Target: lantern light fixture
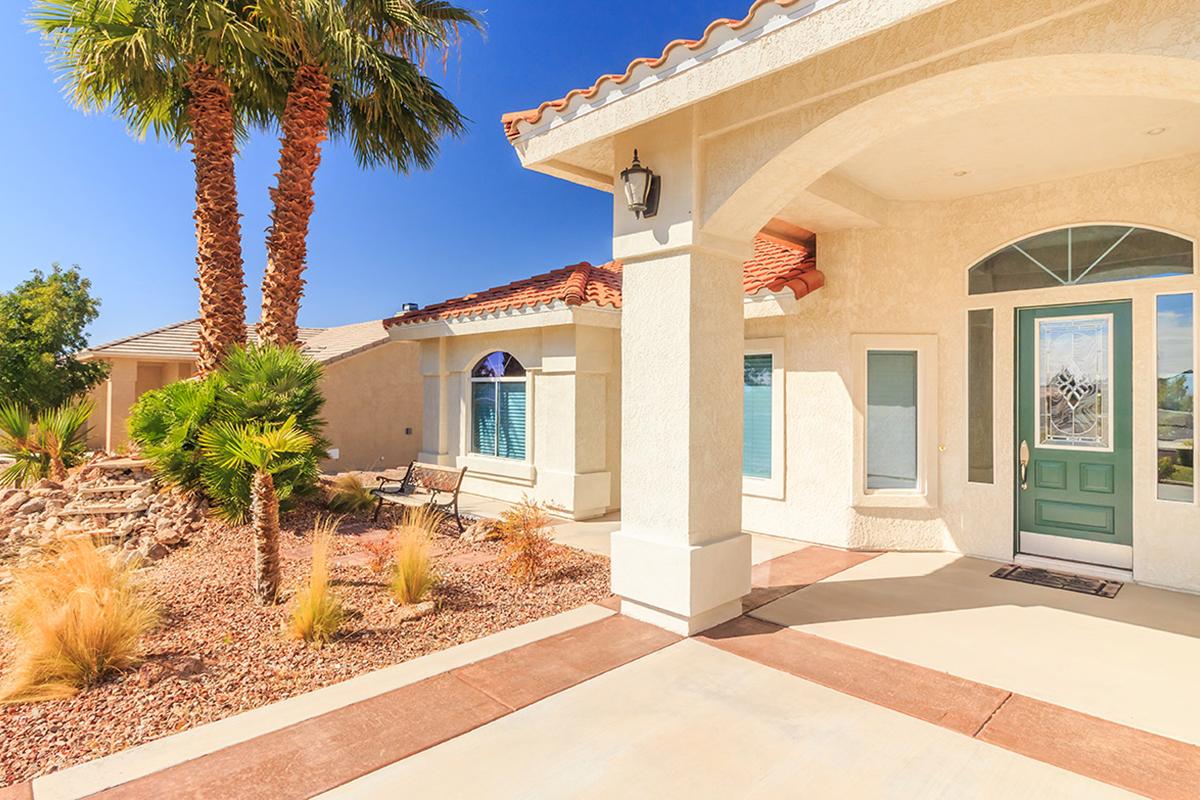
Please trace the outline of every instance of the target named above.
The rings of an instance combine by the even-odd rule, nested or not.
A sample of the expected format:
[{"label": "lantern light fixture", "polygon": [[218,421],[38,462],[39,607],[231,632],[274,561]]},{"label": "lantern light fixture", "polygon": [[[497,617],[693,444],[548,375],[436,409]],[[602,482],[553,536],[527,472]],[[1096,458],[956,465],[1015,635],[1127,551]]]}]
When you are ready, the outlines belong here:
[{"label": "lantern light fixture", "polygon": [[642,165],[635,148],[631,166],[620,172],[628,208],[640,219],[650,218],[656,216],[660,191],[660,176],[655,175],[648,167]]}]

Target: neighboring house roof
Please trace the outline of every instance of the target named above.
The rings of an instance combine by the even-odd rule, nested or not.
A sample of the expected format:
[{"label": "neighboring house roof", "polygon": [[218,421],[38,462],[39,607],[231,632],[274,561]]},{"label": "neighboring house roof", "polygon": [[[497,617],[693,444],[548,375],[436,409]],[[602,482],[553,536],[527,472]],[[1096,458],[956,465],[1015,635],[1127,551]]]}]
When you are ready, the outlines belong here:
[{"label": "neighboring house roof", "polygon": [[[762,7],[770,5],[781,11],[796,5],[801,0],[755,0],[744,17],[738,20],[723,18],[718,19],[709,24],[700,39],[677,39],[668,43],[657,58],[635,58],[621,74],[608,74],[598,77],[590,87],[572,90],[560,99],[547,101],[532,109],[504,114],[502,120],[506,134],[510,141],[520,136],[522,128],[537,125],[547,113],[558,113],[568,110],[573,103],[577,105],[592,100],[604,88],[628,83],[640,66],[645,68],[642,72],[659,70],[665,67],[669,69],[678,62],[694,55],[705,47],[717,32],[735,32],[749,25]],[[776,14],[776,10],[768,9],[766,14]],[[820,5],[810,1],[808,5]],[[639,75],[639,82],[645,75]]]},{"label": "neighboring house roof", "polygon": [[[622,263],[616,261],[595,267],[585,262],[407,312],[382,322],[387,327],[435,320],[474,317],[505,311],[533,308],[559,302],[569,305],[591,304],[619,309],[622,304]],[[824,277],[816,268],[815,259],[807,246],[761,233],[755,240],[753,257],[743,266],[743,284],[747,294],[752,295],[761,291],[778,292],[788,288],[798,299],[824,285]]]},{"label": "neighboring house roof", "polygon": [[[199,339],[200,321],[196,319],[181,322],[86,349],[78,355],[83,359],[114,357],[130,357],[151,360],[195,360],[195,344]],[[380,320],[330,328],[299,328],[301,350],[318,362],[327,363],[343,358],[387,341],[388,337]],[[247,326],[247,336],[252,341],[257,341],[257,335],[252,326]]]}]

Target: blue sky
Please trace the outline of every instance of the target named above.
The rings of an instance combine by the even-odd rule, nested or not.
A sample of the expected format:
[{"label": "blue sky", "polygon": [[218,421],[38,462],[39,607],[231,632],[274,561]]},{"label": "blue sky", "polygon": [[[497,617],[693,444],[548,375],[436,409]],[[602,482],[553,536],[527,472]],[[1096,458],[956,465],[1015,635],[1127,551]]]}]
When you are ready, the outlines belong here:
[{"label": "blue sky", "polygon": [[[447,141],[433,171],[403,177],[387,170],[361,171],[343,145],[327,145],[317,181],[302,325],[326,326],[388,316],[404,302],[430,303],[584,259],[599,263],[611,257],[611,208],[609,195],[522,170],[498,123],[502,112],[527,108],[590,83],[600,74],[619,71],[634,57],[657,55],[671,38],[697,37],[715,17],[742,17],[750,0],[615,0],[599,5],[592,0],[498,0],[485,4],[464,0],[464,6],[486,9],[487,36],[468,35],[460,60],[435,76],[473,122],[466,138]],[[10,2],[0,14],[0,104],[7,116],[0,130],[0,153],[5,160],[0,191],[0,291],[6,291],[37,268],[78,263],[103,302],[101,316],[91,329],[92,344],[196,316],[190,153],[153,140],[136,141],[112,117],[80,114],[62,98],[39,38],[24,23],[26,2]],[[257,134],[239,156],[238,171],[249,314],[256,320],[269,210],[267,193],[276,167],[277,135]]]}]

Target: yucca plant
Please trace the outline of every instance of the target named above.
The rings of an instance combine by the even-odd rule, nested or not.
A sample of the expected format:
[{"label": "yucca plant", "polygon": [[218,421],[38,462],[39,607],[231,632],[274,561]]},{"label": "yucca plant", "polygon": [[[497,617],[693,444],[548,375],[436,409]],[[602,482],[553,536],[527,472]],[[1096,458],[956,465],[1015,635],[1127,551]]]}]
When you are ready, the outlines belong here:
[{"label": "yucca plant", "polygon": [[18,404],[6,404],[0,407],[0,453],[10,456],[15,461],[0,473],[0,486],[26,486],[48,477],[58,480],[67,478],[69,468],[81,462],[86,449],[87,422],[93,411],[93,404],[87,400],[77,400],[42,412],[35,418],[26,407]]},{"label": "yucca plant", "polygon": [[136,583],[133,566],[110,560],[87,538],[68,541],[62,550],[38,564],[17,571],[4,608],[4,619],[18,643],[15,660],[0,687],[0,702],[13,703],[65,698],[139,662],[142,650],[142,637],[155,626],[158,616],[155,604]]},{"label": "yucca plant", "polygon": [[314,521],[311,568],[307,584],[299,591],[293,604],[288,631],[291,636],[319,647],[331,641],[346,619],[346,613],[341,601],[330,590],[330,553],[340,518],[319,517]]},{"label": "yucca plant", "polygon": [[272,603],[277,600],[280,580],[279,545],[279,521],[280,499],[275,480],[276,474],[305,469],[312,451],[313,437],[298,428],[294,417],[278,425],[218,421],[200,432],[200,442],[204,458],[202,469],[203,480],[214,498],[227,504],[217,507],[225,517],[234,520],[243,519],[247,509],[240,505],[242,486],[246,487],[256,543],[255,570],[255,593],[263,603]]}]

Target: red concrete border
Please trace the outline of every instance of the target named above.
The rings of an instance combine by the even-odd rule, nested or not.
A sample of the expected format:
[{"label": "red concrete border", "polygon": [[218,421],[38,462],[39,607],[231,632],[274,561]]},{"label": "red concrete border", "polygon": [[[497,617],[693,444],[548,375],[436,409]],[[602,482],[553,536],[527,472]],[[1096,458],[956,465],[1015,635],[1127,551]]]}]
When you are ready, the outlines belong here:
[{"label": "red concrete border", "polygon": [[5,787],[0,787],[0,800],[32,800],[33,796],[31,782],[27,781],[22,783],[12,785]]},{"label": "red concrete border", "polygon": [[196,798],[206,800],[292,800],[319,794],[474,729],[532,703],[679,641],[680,637],[629,618],[614,616],[501,653],[470,665],[338,709],[90,796],[126,800]]},{"label": "red concrete border", "polygon": [[1200,796],[1200,747],[1122,725],[1028,697],[1014,694],[982,729],[977,738],[1006,749],[1131,791],[1162,800],[1194,800]]},{"label": "red concrete border", "polygon": [[750,617],[741,617],[704,633],[697,638],[720,649],[822,685],[1095,780],[1162,800],[1195,800],[1200,797],[1200,747],[1105,720],[1052,704]]},{"label": "red concrete border", "polygon": [[742,601],[744,614],[854,566],[877,557],[879,553],[838,550],[821,546],[809,546],[802,549],[758,564],[753,567],[751,576],[752,590]]}]

